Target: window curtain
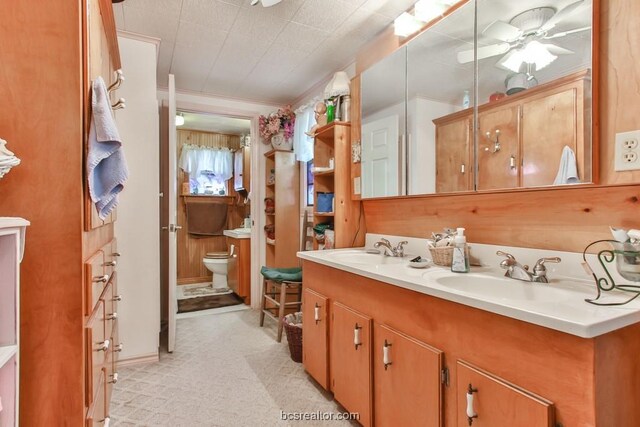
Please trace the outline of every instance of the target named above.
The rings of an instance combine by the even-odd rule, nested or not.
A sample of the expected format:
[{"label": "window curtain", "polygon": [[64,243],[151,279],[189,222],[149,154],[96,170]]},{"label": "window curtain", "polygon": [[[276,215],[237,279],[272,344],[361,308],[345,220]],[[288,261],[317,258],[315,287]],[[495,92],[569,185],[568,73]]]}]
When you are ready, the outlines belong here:
[{"label": "window curtain", "polygon": [[309,103],[312,105],[305,105],[296,111],[296,120],[294,129],[293,144],[294,153],[297,161],[306,162],[313,159],[313,153],[314,139],[306,134],[309,129],[316,124],[315,116],[312,103]]},{"label": "window curtain", "polygon": [[228,181],[233,175],[233,151],[223,148],[219,149],[189,145],[183,145],[179,162],[179,166],[192,177],[196,179],[203,173],[213,174],[219,181]]}]

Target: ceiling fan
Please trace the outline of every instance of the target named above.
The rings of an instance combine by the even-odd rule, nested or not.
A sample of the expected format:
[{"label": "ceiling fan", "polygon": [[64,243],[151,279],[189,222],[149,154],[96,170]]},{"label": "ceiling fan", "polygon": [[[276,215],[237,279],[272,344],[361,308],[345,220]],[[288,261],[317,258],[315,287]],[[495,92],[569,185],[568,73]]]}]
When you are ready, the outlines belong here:
[{"label": "ceiling fan", "polygon": [[263,7],[270,7],[275,5],[281,2],[283,0],[252,0],[251,3],[252,6],[254,6],[258,4],[258,3],[262,3]]},{"label": "ceiling fan", "polygon": [[[521,13],[512,18],[508,23],[498,20],[490,24],[482,33],[486,37],[498,40],[501,42],[477,48],[477,59],[479,60],[499,55],[504,55],[497,64],[518,73],[522,63],[535,64],[538,71],[555,60],[558,55],[565,55],[574,53],[573,51],[545,41],[560,38],[572,34],[588,30],[592,27],[589,26],[554,33],[550,33],[560,22],[570,16],[583,4],[585,0],[578,0],[557,11],[551,7],[541,7],[528,10]],[[458,63],[467,63],[474,60],[474,50],[467,50],[458,53]]]}]

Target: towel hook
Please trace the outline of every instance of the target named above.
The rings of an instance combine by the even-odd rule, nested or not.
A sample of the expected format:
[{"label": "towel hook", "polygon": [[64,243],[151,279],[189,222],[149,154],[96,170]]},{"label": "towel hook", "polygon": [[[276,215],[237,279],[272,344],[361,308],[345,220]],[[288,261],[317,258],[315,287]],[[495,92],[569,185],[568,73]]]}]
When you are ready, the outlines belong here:
[{"label": "towel hook", "polygon": [[118,89],[122,83],[125,79],[122,69],[119,69],[115,71],[116,81],[111,84],[108,88],[108,93],[110,93]]},{"label": "towel hook", "polygon": [[493,149],[487,147],[486,146],[484,150],[489,152],[492,154],[494,154],[501,150],[501,145],[499,140],[500,134],[500,130],[496,128],[495,133],[495,139],[494,141],[491,137],[491,132],[487,131],[485,135],[487,139],[493,143]]},{"label": "towel hook", "polygon": [[112,105],[112,109],[115,110],[122,109],[126,108],[125,99],[123,98],[119,98],[119,99],[116,103]]}]

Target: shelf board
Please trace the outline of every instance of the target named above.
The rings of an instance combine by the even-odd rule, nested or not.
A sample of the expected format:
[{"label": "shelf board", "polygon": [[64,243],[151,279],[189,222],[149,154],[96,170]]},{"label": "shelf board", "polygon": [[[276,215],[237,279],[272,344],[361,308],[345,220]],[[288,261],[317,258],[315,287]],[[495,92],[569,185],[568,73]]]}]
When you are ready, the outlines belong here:
[{"label": "shelf board", "polygon": [[314,177],[321,176],[323,176],[334,175],[335,171],[336,170],[329,170],[327,171],[323,171],[313,172]]},{"label": "shelf board", "polygon": [[334,217],[335,215],[335,213],[334,212],[326,213],[315,213],[314,211],[314,216],[321,217]]},{"label": "shelf board", "polygon": [[269,183],[265,184],[267,187],[273,187],[275,186],[275,182],[270,184]]},{"label": "shelf board", "polygon": [[266,244],[266,245],[270,246],[274,246],[275,248],[275,242],[271,242],[267,241]]},{"label": "shelf board", "polygon": [[274,149],[265,153],[264,156],[268,158],[273,158],[277,152],[293,153],[293,151],[287,150],[280,150]]},{"label": "shelf board", "polygon": [[317,129],[314,135],[314,138],[316,138],[322,134],[326,132],[332,131],[334,127],[338,125],[343,126],[351,126],[351,123],[349,122],[334,121]]},{"label": "shelf board", "polygon": [[17,345],[10,345],[6,346],[1,346],[0,349],[0,368],[2,368],[11,358],[13,356],[16,354],[18,349]]},{"label": "shelf board", "polygon": [[265,211],[265,215],[268,216],[275,216],[275,212],[273,213],[266,213]]}]

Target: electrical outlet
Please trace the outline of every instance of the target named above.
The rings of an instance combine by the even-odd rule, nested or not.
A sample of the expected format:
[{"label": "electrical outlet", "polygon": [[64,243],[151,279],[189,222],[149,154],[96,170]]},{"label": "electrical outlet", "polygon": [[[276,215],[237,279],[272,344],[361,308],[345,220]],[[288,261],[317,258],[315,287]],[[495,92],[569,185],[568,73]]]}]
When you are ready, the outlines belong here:
[{"label": "electrical outlet", "polygon": [[615,160],[614,165],[616,171],[640,170],[640,131],[630,131],[632,132],[617,133],[615,141]]}]

